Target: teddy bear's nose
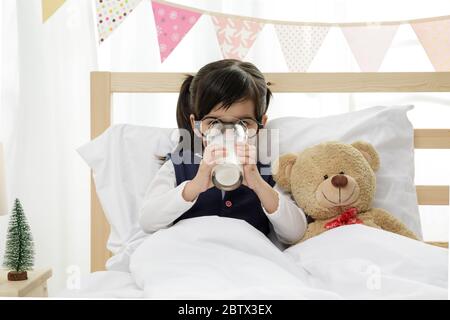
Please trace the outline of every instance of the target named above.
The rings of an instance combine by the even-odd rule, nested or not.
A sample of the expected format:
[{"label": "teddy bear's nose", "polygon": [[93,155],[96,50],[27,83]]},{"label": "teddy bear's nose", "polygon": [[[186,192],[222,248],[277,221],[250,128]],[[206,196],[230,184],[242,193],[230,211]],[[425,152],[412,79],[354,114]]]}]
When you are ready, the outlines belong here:
[{"label": "teddy bear's nose", "polygon": [[331,182],[334,187],[340,188],[344,187],[348,184],[348,180],[345,175],[338,174],[340,175],[335,175],[331,180]]}]

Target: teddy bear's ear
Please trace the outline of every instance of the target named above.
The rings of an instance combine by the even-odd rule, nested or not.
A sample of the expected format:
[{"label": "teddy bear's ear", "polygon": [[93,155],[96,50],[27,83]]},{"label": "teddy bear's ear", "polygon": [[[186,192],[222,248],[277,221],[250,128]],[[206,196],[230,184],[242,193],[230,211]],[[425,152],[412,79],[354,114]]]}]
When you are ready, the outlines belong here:
[{"label": "teddy bear's ear", "polygon": [[272,163],[272,174],[275,181],[280,187],[286,191],[290,192],[290,180],[291,170],[293,166],[297,159],[297,155],[291,153],[285,154],[280,157]]},{"label": "teddy bear's ear", "polygon": [[366,159],[373,170],[375,172],[379,169],[380,165],[380,159],[378,153],[374,147],[369,143],[362,141],[357,141],[353,143],[352,144],[353,147],[359,150],[364,157]]}]

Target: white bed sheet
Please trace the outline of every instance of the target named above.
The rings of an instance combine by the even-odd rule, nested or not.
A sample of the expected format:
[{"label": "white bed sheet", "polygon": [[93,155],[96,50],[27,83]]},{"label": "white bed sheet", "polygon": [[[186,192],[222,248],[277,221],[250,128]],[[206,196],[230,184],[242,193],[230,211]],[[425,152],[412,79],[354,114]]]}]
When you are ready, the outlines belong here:
[{"label": "white bed sheet", "polygon": [[137,287],[131,273],[119,271],[100,271],[98,272],[94,272],[81,277],[78,288],[67,289],[59,293],[57,296],[61,298],[74,299],[139,299],[144,298],[144,291]]},{"label": "white bed sheet", "polygon": [[399,236],[395,234],[361,225],[355,225],[340,227],[291,247],[282,252],[265,236],[242,220],[210,216],[183,220],[170,228],[161,230],[144,239],[130,255],[129,268],[130,272],[110,271],[94,273],[83,279],[81,289],[64,293],[65,297],[101,298],[198,299],[447,299],[448,250]]}]

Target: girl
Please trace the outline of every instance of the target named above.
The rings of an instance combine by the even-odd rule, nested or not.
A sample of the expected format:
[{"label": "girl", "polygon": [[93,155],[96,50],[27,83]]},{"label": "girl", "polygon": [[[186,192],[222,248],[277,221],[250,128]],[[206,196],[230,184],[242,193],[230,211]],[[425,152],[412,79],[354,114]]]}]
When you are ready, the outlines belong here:
[{"label": "girl", "polygon": [[[188,130],[192,143],[183,150],[183,161],[176,161],[174,154],[168,155],[169,160],[165,162],[148,188],[140,214],[140,224],[144,231],[151,232],[168,227],[183,219],[212,215],[228,218],[242,219],[266,235],[273,229],[278,239],[285,244],[296,243],[303,235],[307,225],[305,216],[301,209],[291,200],[290,196],[277,187],[270,175],[261,175],[261,170],[264,166],[256,160],[256,147],[251,143],[236,143],[236,155],[243,166],[244,178],[243,184],[235,190],[223,192],[212,185],[211,178],[211,170],[226,154],[226,149],[216,144],[206,145],[202,136],[210,124],[215,121],[238,122],[246,126],[251,135],[255,136],[260,128],[264,127],[267,121],[267,111],[271,96],[263,75],[253,64],[232,59],[226,59],[210,63],[201,68],[195,76],[189,75],[182,84],[177,106],[177,118],[178,128]],[[202,155],[192,152],[197,141],[204,147]]]}]

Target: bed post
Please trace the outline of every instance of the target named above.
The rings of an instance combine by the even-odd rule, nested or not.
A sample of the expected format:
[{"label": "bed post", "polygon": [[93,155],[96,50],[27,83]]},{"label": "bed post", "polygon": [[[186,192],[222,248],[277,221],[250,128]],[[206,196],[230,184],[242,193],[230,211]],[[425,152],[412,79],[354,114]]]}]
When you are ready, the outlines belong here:
[{"label": "bed post", "polygon": [[[110,126],[111,120],[111,110],[112,106],[111,101],[111,76],[110,72],[91,72],[91,126],[91,139],[95,138],[106,130]],[[111,255],[107,249],[106,245],[110,230],[109,226],[104,215],[103,210],[96,193],[93,177],[91,171],[91,238],[90,248],[91,250],[91,272],[105,270],[105,265],[106,261]]]}]

